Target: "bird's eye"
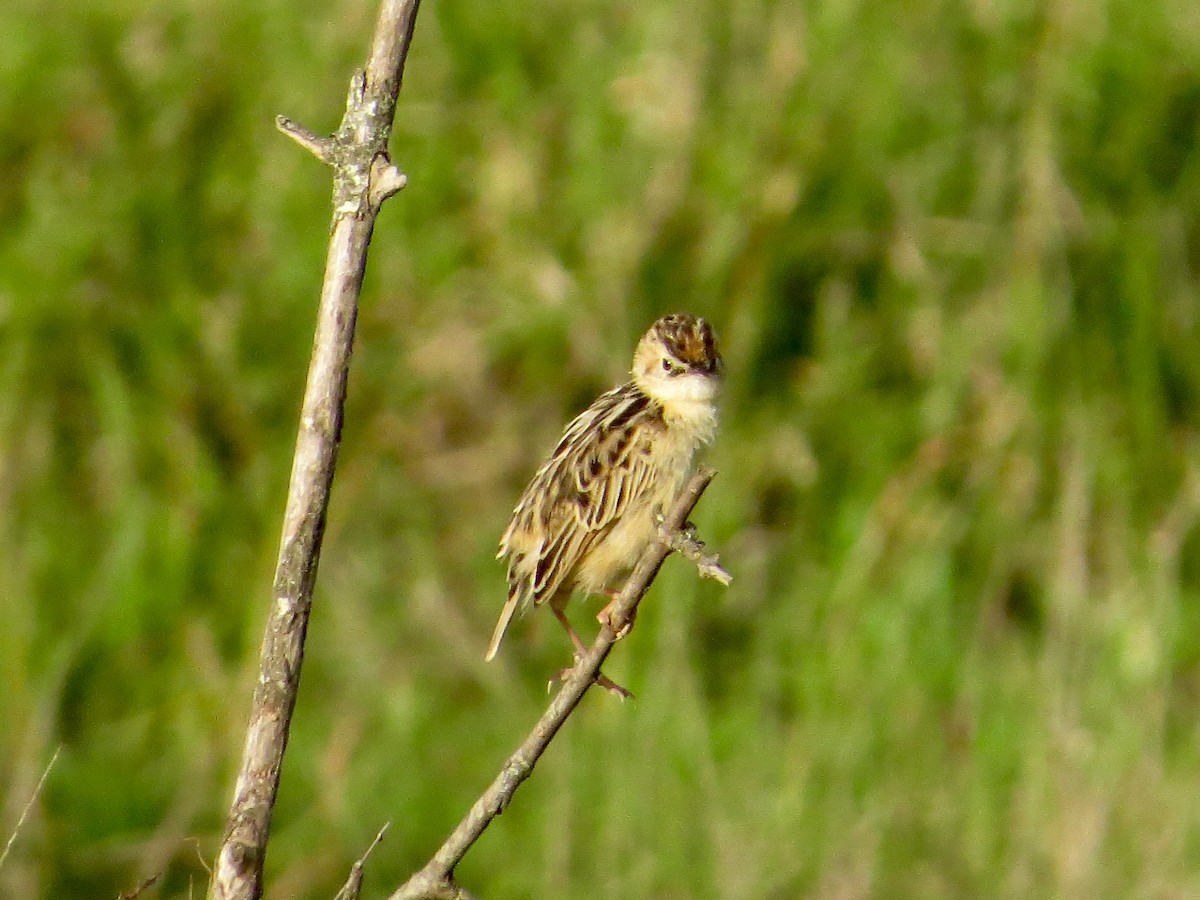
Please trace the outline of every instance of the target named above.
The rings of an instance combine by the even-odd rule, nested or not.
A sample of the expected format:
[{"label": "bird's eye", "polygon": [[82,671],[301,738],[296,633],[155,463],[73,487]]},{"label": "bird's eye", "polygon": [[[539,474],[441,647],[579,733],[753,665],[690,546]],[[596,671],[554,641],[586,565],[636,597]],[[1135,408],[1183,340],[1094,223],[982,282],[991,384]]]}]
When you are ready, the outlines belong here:
[{"label": "bird's eye", "polygon": [[662,367],[664,371],[670,375],[677,375],[682,369],[674,363],[668,358],[662,358]]}]

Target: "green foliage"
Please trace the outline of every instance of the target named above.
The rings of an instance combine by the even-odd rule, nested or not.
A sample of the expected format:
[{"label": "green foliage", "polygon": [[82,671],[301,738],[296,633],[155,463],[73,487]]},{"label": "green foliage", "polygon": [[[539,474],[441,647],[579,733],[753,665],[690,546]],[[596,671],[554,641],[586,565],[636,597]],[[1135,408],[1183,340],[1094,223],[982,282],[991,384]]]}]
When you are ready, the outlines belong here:
[{"label": "green foliage", "polygon": [[[725,592],[672,559],[609,670],[639,695],[631,706],[590,696],[505,814],[461,866],[461,879],[485,897],[1184,897],[1200,891],[1200,719],[1200,320],[1196,285],[1200,256],[1200,33],[1192,6],[1172,0],[933,2],[476,3],[436,0],[421,10],[392,148],[412,183],[383,210],[372,247],[343,444],[301,694],[268,861],[272,897],[330,897],[383,821],[394,826],[369,865],[369,896],[383,896],[429,855],[541,711],[545,678],[568,660],[550,617],[520,620],[496,663],[480,659],[504,590],[493,547],[519,489],[568,417],[621,374],[636,337],[655,315],[682,308],[710,317],[723,340],[729,375],[723,433],[709,457],[721,471],[696,519],[736,577]],[[56,745],[63,752],[0,874],[4,897],[112,897],[161,871],[150,897],[200,896],[233,784],[265,610],[328,224],[328,175],[272,130],[274,112],[330,129],[373,26],[373,4],[44,4],[18,0],[0,8],[0,452],[0,839],[6,840]]]}]

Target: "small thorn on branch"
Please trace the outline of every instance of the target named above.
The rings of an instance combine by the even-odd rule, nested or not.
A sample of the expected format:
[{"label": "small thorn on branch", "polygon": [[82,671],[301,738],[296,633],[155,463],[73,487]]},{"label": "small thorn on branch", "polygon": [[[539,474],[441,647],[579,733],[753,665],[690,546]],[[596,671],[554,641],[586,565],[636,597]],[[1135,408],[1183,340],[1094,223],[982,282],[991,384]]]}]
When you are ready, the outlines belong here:
[{"label": "small thorn on branch", "polygon": [[335,161],[335,143],[332,137],[323,137],[307,129],[284,116],[277,114],[275,121],[278,129],[327,165],[333,165]]}]

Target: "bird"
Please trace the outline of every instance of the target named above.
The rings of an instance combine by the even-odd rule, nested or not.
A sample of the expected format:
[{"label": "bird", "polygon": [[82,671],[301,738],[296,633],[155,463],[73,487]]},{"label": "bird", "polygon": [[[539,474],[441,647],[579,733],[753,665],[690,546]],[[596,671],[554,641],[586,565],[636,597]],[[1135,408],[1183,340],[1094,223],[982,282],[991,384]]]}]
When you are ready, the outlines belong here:
[{"label": "bird", "polygon": [[[712,328],[703,318],[678,312],[657,319],[636,344],[629,380],[606,392],[568,424],[560,440],[523,491],[499,543],[497,558],[507,562],[508,595],[484,658],[492,660],[515,614],[546,603],[567,632],[578,660],[586,648],[565,614],[566,605],[572,593],[603,594],[615,600],[618,586],[659,531],[666,508],[677,498],[697,450],[714,439],[718,423],[716,400],[723,377],[723,363]],[[624,697],[629,693],[602,676],[601,684]],[[603,624],[611,602],[597,617]]]}]

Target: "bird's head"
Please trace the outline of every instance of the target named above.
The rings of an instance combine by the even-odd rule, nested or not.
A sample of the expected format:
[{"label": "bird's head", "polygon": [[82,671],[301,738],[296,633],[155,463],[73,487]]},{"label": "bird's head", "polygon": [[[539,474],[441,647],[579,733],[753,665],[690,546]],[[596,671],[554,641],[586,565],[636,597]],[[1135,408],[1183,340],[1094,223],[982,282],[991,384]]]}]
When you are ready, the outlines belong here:
[{"label": "bird's head", "polygon": [[640,340],[635,351],[632,372],[635,383],[649,396],[666,406],[675,404],[710,403],[715,397],[723,374],[723,365],[711,326],[703,319],[687,314],[672,314],[657,320]]}]

